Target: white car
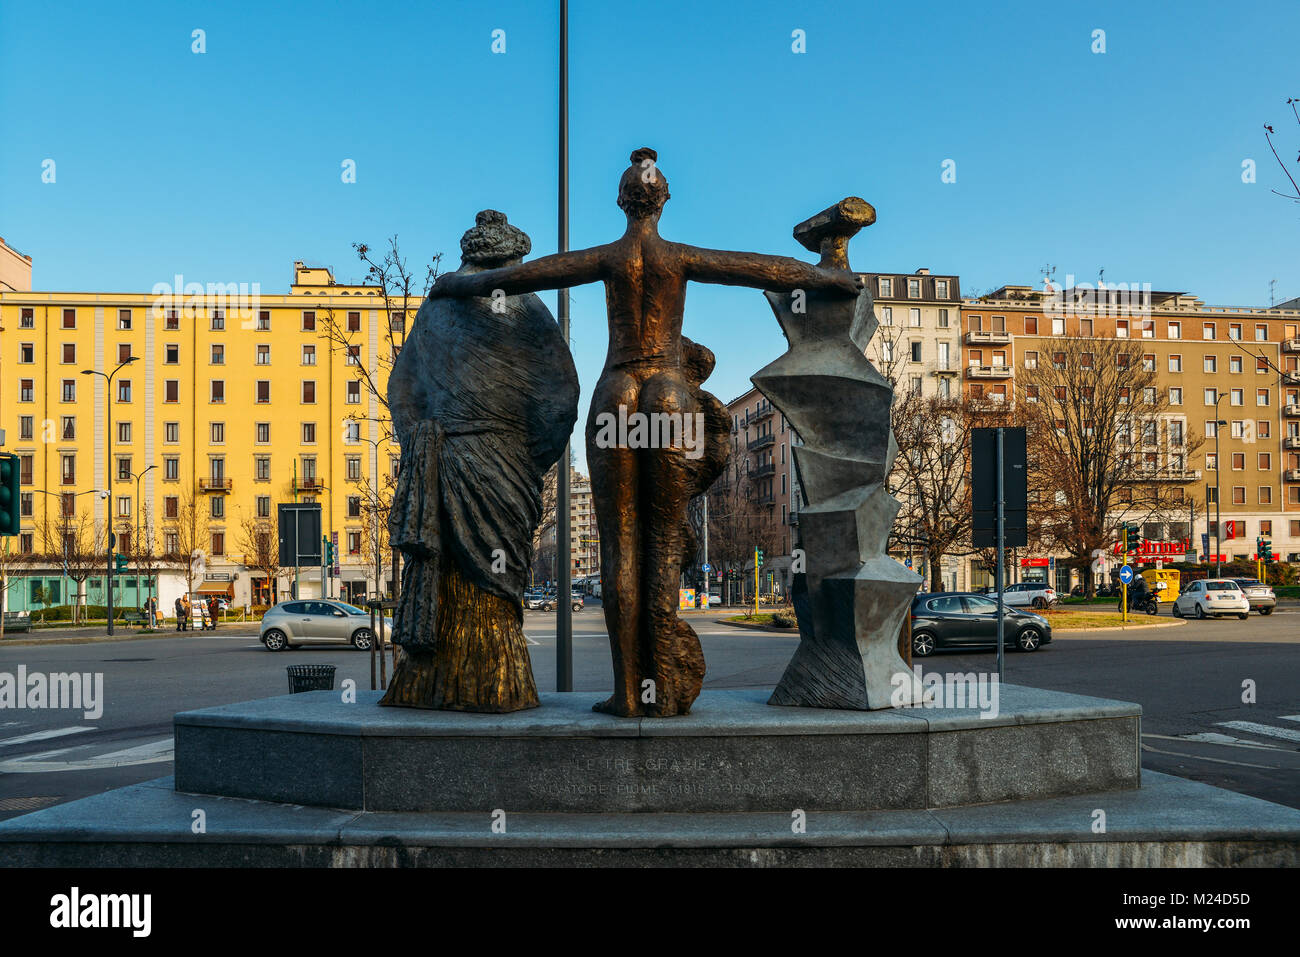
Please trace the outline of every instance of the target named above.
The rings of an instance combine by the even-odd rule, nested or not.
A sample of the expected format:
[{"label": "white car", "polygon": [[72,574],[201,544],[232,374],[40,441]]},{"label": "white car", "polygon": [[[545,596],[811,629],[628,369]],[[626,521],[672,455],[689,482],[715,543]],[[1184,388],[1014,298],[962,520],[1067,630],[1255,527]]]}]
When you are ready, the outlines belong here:
[{"label": "white car", "polygon": [[1234,615],[1243,620],[1248,618],[1250,608],[1248,599],[1236,582],[1230,579],[1206,579],[1192,582],[1182,590],[1172,609],[1174,617],[1195,617],[1201,619],[1226,615]]},{"label": "white car", "polygon": [[1033,607],[1041,609],[1047,608],[1057,602],[1058,598],[1056,591],[1045,583],[1039,582],[1022,582],[1016,584],[1005,586],[1003,595],[1005,604],[1009,606]]}]

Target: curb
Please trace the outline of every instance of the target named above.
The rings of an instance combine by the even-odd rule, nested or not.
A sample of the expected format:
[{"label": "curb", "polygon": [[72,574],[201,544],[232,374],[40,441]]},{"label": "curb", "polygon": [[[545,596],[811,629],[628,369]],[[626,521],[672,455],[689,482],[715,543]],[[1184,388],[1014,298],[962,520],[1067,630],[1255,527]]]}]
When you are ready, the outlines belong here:
[{"label": "curb", "polygon": [[727,625],[732,627],[772,632],[796,636],[800,634],[798,626],[782,627],[772,625],[754,624],[732,621],[725,619],[715,619],[716,623]]},{"label": "curb", "polygon": [[[1059,634],[1092,634],[1100,632],[1127,632],[1130,626],[1118,625],[1101,628],[1065,628],[1059,629],[1053,628],[1052,633],[1054,637]],[[1183,626],[1187,624],[1187,620],[1173,620],[1175,621],[1160,622],[1151,624],[1135,625],[1130,627],[1143,631],[1164,628]]]},{"label": "curb", "polygon": [[[105,634],[40,638],[31,638],[13,639],[6,637],[0,644],[0,648],[26,646],[101,643],[105,643],[159,639],[189,634],[189,632],[177,632],[173,630],[160,630],[153,633],[135,633],[109,636]],[[231,637],[240,637],[239,633],[226,633]],[[218,630],[211,637],[219,636],[222,632]],[[256,638],[256,634],[251,634],[247,637]]]}]

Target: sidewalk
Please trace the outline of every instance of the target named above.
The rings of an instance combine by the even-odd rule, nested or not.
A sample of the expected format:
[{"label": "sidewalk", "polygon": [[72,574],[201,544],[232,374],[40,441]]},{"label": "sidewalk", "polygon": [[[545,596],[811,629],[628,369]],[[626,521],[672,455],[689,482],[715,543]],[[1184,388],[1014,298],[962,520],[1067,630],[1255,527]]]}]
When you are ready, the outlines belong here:
[{"label": "sidewalk", "polygon": [[115,625],[115,634],[111,636],[107,634],[105,625],[78,627],[74,626],[36,629],[22,632],[6,632],[0,647],[51,644],[70,644],[138,640],[174,637],[208,637],[219,635],[257,634],[260,627],[259,622],[232,622],[219,624],[215,631],[203,631],[197,630],[178,632],[173,624],[165,624],[154,632],[143,631],[137,627],[120,624]]}]

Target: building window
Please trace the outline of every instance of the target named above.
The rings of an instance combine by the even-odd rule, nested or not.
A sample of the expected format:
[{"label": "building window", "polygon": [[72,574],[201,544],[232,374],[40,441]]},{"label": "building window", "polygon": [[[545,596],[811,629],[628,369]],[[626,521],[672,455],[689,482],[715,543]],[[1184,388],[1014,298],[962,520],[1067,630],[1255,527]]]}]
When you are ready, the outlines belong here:
[{"label": "building window", "polygon": [[164,443],[171,444],[175,444],[179,443],[179,422],[166,422],[164,425]]},{"label": "building window", "polygon": [[270,344],[258,344],[256,352],[256,364],[261,365],[269,365],[271,360]]},{"label": "building window", "polygon": [[914,341],[910,343],[911,357],[911,361],[916,362],[922,361],[922,343],[919,341]]},{"label": "building window", "polygon": [[1257,497],[1258,504],[1265,505],[1271,504],[1271,486],[1264,485],[1258,486]]},{"label": "building window", "polygon": [[210,321],[210,329],[214,331],[221,331],[225,329],[224,320],[224,311],[220,309],[214,309]]},{"label": "building window", "polygon": [[33,435],[34,417],[29,415],[19,416],[19,436],[21,440],[29,440],[33,439]]},{"label": "building window", "polygon": [[1240,389],[1232,389],[1230,392],[1230,406],[1240,406],[1244,405],[1244,390]]},{"label": "building window", "polygon": [[119,380],[118,384],[117,401],[121,403],[128,403],[132,401],[132,382],[128,379]]},{"label": "building window", "polygon": [[76,313],[75,309],[69,308],[64,308],[62,315],[62,328],[67,329],[76,329]]},{"label": "building window", "polygon": [[179,364],[179,345],[173,344],[169,344],[165,346],[165,354],[164,363],[174,365]]},{"label": "building window", "polygon": [[349,311],[347,314],[347,330],[351,332],[361,331],[361,315],[359,311]]},{"label": "building window", "polygon": [[1257,406],[1270,406],[1270,389],[1257,389]]},{"label": "building window", "polygon": [[314,311],[304,311],[302,314],[302,331],[314,331],[316,327],[316,316]]},{"label": "building window", "polygon": [[224,403],[224,380],[210,380],[211,391],[210,400],[213,403]]},{"label": "building window", "polygon": [[33,467],[34,469],[34,456],[31,454],[24,454],[19,456],[20,462],[20,485],[34,485]]},{"label": "building window", "polygon": [[1171,387],[1169,390],[1169,404],[1175,406],[1181,406],[1183,403],[1183,391],[1181,387]]},{"label": "building window", "polygon": [[406,315],[402,312],[394,312],[390,314],[390,331],[394,333],[404,333]]},{"label": "building window", "polygon": [[260,422],[255,424],[255,441],[260,444],[266,444],[270,442],[270,422]]},{"label": "building window", "polygon": [[346,391],[345,402],[348,404],[360,404],[361,400],[361,383],[356,380],[351,380],[346,383]]},{"label": "building window", "polygon": [[359,518],[361,515],[361,498],[358,496],[349,496],[347,499],[347,516],[350,518]]},{"label": "building window", "polygon": [[171,519],[177,518],[179,511],[179,498],[176,496],[166,496],[164,499],[164,517]]},{"label": "building window", "polygon": [[948,281],[941,279],[935,279],[935,294],[937,299],[944,299],[948,298]]},{"label": "building window", "polygon": [[225,516],[224,506],[225,496],[221,495],[214,495],[210,497],[210,513],[212,518],[221,518]]},{"label": "building window", "polygon": [[34,402],[34,380],[30,379],[20,379],[20,391],[19,402]]},{"label": "building window", "polygon": [[1245,466],[1245,457],[1244,453],[1231,453],[1231,469],[1237,471],[1244,470]]},{"label": "building window", "polygon": [[213,556],[225,556],[225,538],[223,532],[213,532],[211,536],[211,551]]},{"label": "building window", "polygon": [[1216,327],[1215,323],[1203,323],[1203,339],[1208,340],[1214,340],[1216,337]]},{"label": "building window", "polygon": [[210,425],[210,444],[224,444],[225,438],[223,422],[212,422]]},{"label": "building window", "polygon": [[921,310],[918,308],[909,308],[909,323],[911,327],[921,327]]},{"label": "building window", "polygon": [[361,460],[360,456],[351,455],[346,457],[346,476],[349,481],[358,481],[361,477]]},{"label": "building window", "polygon": [[316,423],[312,422],[302,423],[302,444],[315,444],[316,440]]},{"label": "building window", "polygon": [[1175,373],[1182,373],[1182,368],[1181,355],[1170,355],[1168,358],[1168,371]]},{"label": "building window", "polygon": [[255,386],[255,402],[261,404],[268,404],[271,400],[271,384],[270,380],[257,380]]},{"label": "building window", "polygon": [[348,345],[346,351],[346,360],[348,365],[359,365],[360,353],[360,345]]},{"label": "building window", "polygon": [[351,555],[359,555],[361,550],[361,532],[349,531],[347,534],[347,541],[348,553]]},{"label": "building window", "polygon": [[30,329],[34,327],[34,309],[23,307],[20,313],[20,328]]},{"label": "building window", "polygon": [[130,309],[118,309],[118,329],[128,331],[132,329],[132,313]]},{"label": "building window", "polygon": [[893,323],[892,314],[892,307],[886,306],[881,309],[881,323],[883,326],[892,327]]},{"label": "building window", "polygon": [[1241,374],[1243,370],[1242,356],[1231,356],[1229,359],[1229,374]]},{"label": "building window", "polygon": [[354,419],[348,419],[344,423],[343,441],[348,444],[354,444],[360,441],[360,422]]},{"label": "building window", "polygon": [[921,298],[921,280],[910,277],[907,281],[907,292],[908,298]]},{"label": "building window", "polygon": [[878,280],[880,297],[885,298],[892,298],[892,279],[887,277],[880,277]]},{"label": "building window", "polygon": [[179,457],[164,457],[164,480],[175,481],[179,480]]},{"label": "building window", "polygon": [[177,309],[167,309],[165,316],[165,323],[164,327],[166,331],[175,331],[179,330],[179,318]]},{"label": "building window", "polygon": [[1168,339],[1181,339],[1181,322],[1172,321],[1168,323]]},{"label": "building window", "polygon": [[1255,338],[1256,341],[1268,341],[1268,329],[1266,324],[1256,324],[1254,328]]},{"label": "building window", "polygon": [[61,457],[61,473],[63,485],[76,485],[76,463],[74,454],[63,454]]},{"label": "building window", "polygon": [[257,325],[256,327],[257,331],[269,331],[271,327],[271,313],[267,310],[261,310],[258,314]]},{"label": "building window", "polygon": [[167,403],[175,403],[179,402],[179,380],[165,380],[164,387],[164,401]]},{"label": "building window", "polygon": [[76,380],[70,379],[64,379],[61,383],[61,389],[62,401],[66,403],[76,402]]},{"label": "building window", "polygon": [[949,310],[945,308],[938,309],[938,324],[939,328],[949,328]]},{"label": "building window", "polygon": [[315,397],[315,390],[316,384],[314,380],[304,380],[302,383],[301,402],[305,404],[314,404],[316,400]]},{"label": "building window", "polygon": [[1269,371],[1269,366],[1267,358],[1261,356],[1256,359],[1256,374],[1267,374]]},{"label": "building window", "polygon": [[1052,336],[1065,336],[1065,321],[1063,317],[1052,317]]},{"label": "building window", "polygon": [[255,456],[255,479],[259,481],[270,481],[271,461],[269,456]]},{"label": "building window", "polygon": [[[117,499],[117,514],[119,518],[130,518],[132,514],[131,505],[131,496],[119,496]],[[128,548],[123,546],[122,551],[128,551]]]},{"label": "building window", "polygon": [[117,441],[121,444],[129,444],[132,440],[132,423],[127,421],[117,423]]},{"label": "building window", "polygon": [[256,503],[256,515],[260,518],[269,518],[271,513],[271,500],[270,496],[257,496]]},{"label": "building window", "polygon": [[1262,471],[1271,471],[1271,454],[1266,452],[1258,453],[1257,463],[1258,461],[1258,469]]},{"label": "building window", "polygon": [[316,350],[314,345],[303,345],[302,350],[302,365],[316,365]]},{"label": "building window", "polygon": [[217,365],[224,365],[224,344],[212,344],[210,352],[210,364]]}]

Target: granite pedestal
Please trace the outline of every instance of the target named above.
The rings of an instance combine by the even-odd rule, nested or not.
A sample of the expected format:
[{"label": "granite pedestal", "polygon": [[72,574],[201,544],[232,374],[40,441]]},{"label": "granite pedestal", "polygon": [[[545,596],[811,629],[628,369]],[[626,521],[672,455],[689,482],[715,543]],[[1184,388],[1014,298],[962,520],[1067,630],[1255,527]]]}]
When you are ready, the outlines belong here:
[{"label": "granite pedestal", "polygon": [[[599,694],[543,694],[541,708],[502,716],[378,708],[372,692],[347,705],[339,692],[313,692],[177,714],[175,776],[65,804],[0,823],[0,865],[431,866],[460,865],[893,865],[1016,864],[1177,866],[1300,863],[1300,811],[1139,769],[1140,708],[1131,704],[1004,685],[997,714],[983,718],[978,708],[835,711],[769,706],[766,691],[713,691],[702,694],[688,717],[623,719],[590,711]],[[194,833],[199,809],[205,828]]]}]

